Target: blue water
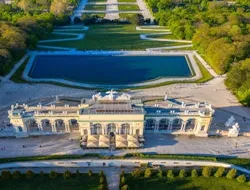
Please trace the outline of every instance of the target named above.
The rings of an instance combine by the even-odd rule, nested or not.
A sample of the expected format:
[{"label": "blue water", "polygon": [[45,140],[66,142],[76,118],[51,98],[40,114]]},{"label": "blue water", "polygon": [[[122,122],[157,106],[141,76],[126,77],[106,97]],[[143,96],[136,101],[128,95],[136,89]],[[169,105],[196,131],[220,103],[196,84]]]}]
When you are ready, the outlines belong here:
[{"label": "blue water", "polygon": [[150,80],[162,77],[187,77],[191,76],[191,72],[184,56],[95,56],[73,55],[38,55],[35,60],[29,74],[30,77],[35,78],[65,79],[73,81],[88,83],[105,84],[115,85],[120,84],[136,83]]}]

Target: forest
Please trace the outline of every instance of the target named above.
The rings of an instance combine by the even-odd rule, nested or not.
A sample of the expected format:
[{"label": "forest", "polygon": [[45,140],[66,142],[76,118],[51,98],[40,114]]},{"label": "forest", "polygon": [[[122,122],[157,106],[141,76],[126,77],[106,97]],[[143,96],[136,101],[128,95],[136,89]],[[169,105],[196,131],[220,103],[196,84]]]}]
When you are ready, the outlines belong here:
[{"label": "forest", "polygon": [[35,48],[38,40],[42,39],[49,35],[52,32],[55,25],[63,25],[68,24],[70,20],[68,15],[72,12],[73,8],[78,4],[78,0],[18,0],[8,6],[0,2],[0,75],[6,75],[15,63],[24,55],[25,51]]},{"label": "forest", "polygon": [[219,75],[227,73],[227,78],[225,82],[226,86],[235,94],[244,105],[250,106],[250,25],[250,0],[222,1],[194,0],[146,0],[148,5],[153,13],[157,22],[161,25],[168,26],[176,38],[183,39],[192,40],[194,47]]}]

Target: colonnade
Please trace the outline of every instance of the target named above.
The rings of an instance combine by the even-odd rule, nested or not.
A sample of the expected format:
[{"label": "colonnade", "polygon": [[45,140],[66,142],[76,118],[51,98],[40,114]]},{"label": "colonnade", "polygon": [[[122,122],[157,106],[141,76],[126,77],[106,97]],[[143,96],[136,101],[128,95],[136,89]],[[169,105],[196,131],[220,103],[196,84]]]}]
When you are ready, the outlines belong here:
[{"label": "colonnade", "polygon": [[[77,121],[76,122],[78,126],[77,120],[75,119],[30,119],[25,122],[26,129],[27,127],[27,132],[32,133],[42,132],[47,133],[51,132],[52,133],[64,132],[67,133],[71,132],[71,126],[73,126],[73,121]],[[79,131],[79,126],[75,129]]]},{"label": "colonnade", "polygon": [[193,118],[192,118],[185,120],[184,120],[180,118],[170,119],[163,118],[161,119],[149,118],[145,120],[145,131],[158,132],[173,132],[177,131],[188,132],[195,131],[198,124],[197,120]]}]

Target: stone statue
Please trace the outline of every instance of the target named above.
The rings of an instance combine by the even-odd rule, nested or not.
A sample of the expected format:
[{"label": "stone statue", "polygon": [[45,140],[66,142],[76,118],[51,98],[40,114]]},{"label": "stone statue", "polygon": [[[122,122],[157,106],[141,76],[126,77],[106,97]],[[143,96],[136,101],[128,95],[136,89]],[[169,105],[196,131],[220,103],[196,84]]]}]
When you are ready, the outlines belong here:
[{"label": "stone statue", "polygon": [[227,121],[225,124],[226,127],[232,127],[235,123],[235,119],[232,115]]},{"label": "stone statue", "polygon": [[239,125],[237,122],[231,127],[233,128],[230,128],[228,133],[228,137],[238,137],[240,129]]}]

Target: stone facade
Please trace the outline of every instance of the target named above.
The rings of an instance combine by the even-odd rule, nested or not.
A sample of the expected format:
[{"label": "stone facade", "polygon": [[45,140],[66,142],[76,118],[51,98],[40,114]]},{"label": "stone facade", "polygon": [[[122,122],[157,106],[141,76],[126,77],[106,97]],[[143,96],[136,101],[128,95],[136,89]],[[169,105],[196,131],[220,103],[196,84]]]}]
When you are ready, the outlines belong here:
[{"label": "stone facade", "polygon": [[25,137],[33,135],[59,134],[64,133],[71,133],[75,132],[79,133],[83,136],[94,135],[104,135],[108,136],[112,133],[115,135],[129,135],[143,137],[143,133],[158,133],[181,134],[185,134],[206,137],[210,126],[214,111],[210,105],[205,103],[189,103],[179,102],[174,99],[165,97],[164,101],[144,103],[139,99],[133,99],[127,94],[118,95],[115,91],[109,91],[106,95],[102,96],[100,93],[95,95],[90,99],[86,100],[78,105],[71,106],[66,104],[63,106],[54,105],[46,106],[39,105],[35,106],[21,105],[17,104],[12,106],[8,113],[9,115],[10,122],[16,130],[16,137]]}]

